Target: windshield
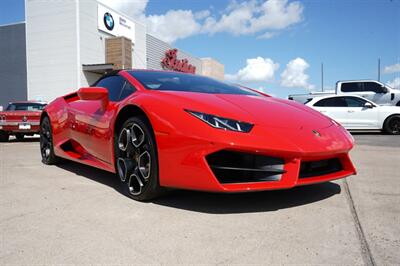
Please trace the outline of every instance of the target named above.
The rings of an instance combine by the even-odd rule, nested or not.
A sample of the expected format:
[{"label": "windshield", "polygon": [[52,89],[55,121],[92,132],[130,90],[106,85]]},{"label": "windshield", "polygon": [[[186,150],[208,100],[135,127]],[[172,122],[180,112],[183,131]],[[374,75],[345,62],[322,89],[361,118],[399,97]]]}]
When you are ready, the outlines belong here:
[{"label": "windshield", "polygon": [[129,71],[129,73],[143,85],[146,89],[153,90],[181,91],[190,92],[194,92],[216,94],[229,94],[250,95],[261,96],[257,93],[234,85],[230,85],[207,77],[177,72],[149,71]]},{"label": "windshield", "polygon": [[10,103],[7,108],[6,110],[9,111],[39,111],[43,110],[46,105],[45,104],[35,103]]}]

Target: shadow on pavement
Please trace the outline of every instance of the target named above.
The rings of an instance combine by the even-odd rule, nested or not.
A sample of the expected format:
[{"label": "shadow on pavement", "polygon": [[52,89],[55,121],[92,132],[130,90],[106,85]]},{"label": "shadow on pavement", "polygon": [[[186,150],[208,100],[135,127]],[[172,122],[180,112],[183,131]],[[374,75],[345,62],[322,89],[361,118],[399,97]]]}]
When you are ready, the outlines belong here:
[{"label": "shadow on pavement", "polygon": [[12,143],[24,143],[35,142],[39,142],[40,138],[38,137],[25,137],[24,139],[20,140],[18,140],[14,137],[10,137],[9,141],[7,142]]},{"label": "shadow on pavement", "polygon": [[386,132],[376,131],[363,131],[357,132],[357,131],[355,132],[350,132],[352,136],[353,135],[387,135],[385,136],[390,135],[385,133]]},{"label": "shadow on pavement", "polygon": [[[190,211],[214,214],[245,213],[274,211],[308,204],[326,199],[340,193],[341,189],[339,185],[331,182],[318,184],[308,186],[304,186],[286,190],[282,190],[232,194],[220,193],[213,193],[192,191],[176,190],[172,191],[166,195],[152,201],[153,204]],[[57,166],[58,167],[89,179],[111,187],[123,195],[121,188],[119,179],[114,174],[74,162],[65,161]]]},{"label": "shadow on pavement", "polygon": [[340,185],[331,182],[308,186],[298,187],[286,190],[281,190],[231,194],[199,192],[189,191],[177,191],[165,197],[154,200],[155,204],[192,211],[215,214],[244,213],[274,211],[304,205],[323,200],[341,192]]}]

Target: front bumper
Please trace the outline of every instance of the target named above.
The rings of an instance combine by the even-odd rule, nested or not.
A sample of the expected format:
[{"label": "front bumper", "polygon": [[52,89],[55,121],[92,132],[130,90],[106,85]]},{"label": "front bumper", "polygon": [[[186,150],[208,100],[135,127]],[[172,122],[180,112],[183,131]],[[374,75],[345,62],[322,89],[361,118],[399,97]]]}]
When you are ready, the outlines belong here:
[{"label": "front bumper", "polygon": [[[272,134],[265,128],[255,127],[251,135],[223,132],[219,135],[209,136],[192,136],[177,134],[167,134],[160,132],[156,132],[156,139],[158,147],[160,186],[218,192],[240,192],[281,189],[285,189],[303,185],[325,182],[346,177],[355,174],[356,170],[347,154],[354,144],[341,128],[328,128],[320,130],[322,137],[317,139],[309,130],[300,131],[291,136],[284,130],[276,131]],[[207,160],[208,156],[222,151],[230,151],[277,158],[282,161],[282,172],[270,179],[250,180],[245,178],[241,180],[234,176],[235,182],[222,182]],[[334,171],[320,172],[315,175],[307,175],[301,174],[302,168],[309,162],[317,162],[336,159],[342,166]]]}]

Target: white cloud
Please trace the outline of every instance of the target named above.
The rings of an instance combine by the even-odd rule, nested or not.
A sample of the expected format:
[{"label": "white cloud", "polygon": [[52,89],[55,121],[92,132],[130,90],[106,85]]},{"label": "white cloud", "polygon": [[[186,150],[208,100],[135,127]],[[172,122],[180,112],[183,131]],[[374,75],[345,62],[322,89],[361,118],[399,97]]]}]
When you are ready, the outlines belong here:
[{"label": "white cloud", "polygon": [[400,72],[400,63],[395,64],[391,65],[385,67],[384,69],[384,73],[391,74],[389,73],[393,73]]},{"label": "white cloud", "polygon": [[98,0],[102,3],[116,10],[124,13],[135,19],[142,20],[144,16],[145,10],[149,1],[150,0]]},{"label": "white cloud", "polygon": [[309,64],[303,59],[298,57],[298,58],[292,60],[287,64],[285,69],[281,74],[281,85],[285,87],[295,87],[304,88],[309,90],[313,90],[314,86],[308,83],[309,76],[304,72],[309,68]]},{"label": "white cloud", "polygon": [[246,83],[253,82],[271,81],[274,77],[275,71],[279,68],[279,64],[274,63],[272,59],[268,58],[257,57],[257,58],[246,59],[246,66],[238,71],[236,74],[229,74],[225,75],[225,79],[230,80],[241,81]]},{"label": "white cloud", "polygon": [[196,20],[194,15],[191,10],[169,10],[166,14],[162,15],[151,15],[146,18],[146,22],[149,30],[152,34],[161,39],[167,42],[171,43],[179,39],[183,39],[199,32],[200,32],[201,26]]},{"label": "white cloud", "polygon": [[278,35],[278,32],[265,32],[264,34],[257,36],[257,39],[270,39]]},{"label": "white cloud", "polygon": [[272,30],[275,31],[284,29],[303,20],[303,5],[299,2],[288,2],[288,0],[251,0],[240,2],[233,1],[220,15],[214,16],[211,15],[212,8],[195,12],[191,10],[175,10],[171,9],[164,14],[156,15],[146,15],[145,12],[149,0],[99,0],[103,3],[113,8],[147,24],[150,33],[168,42],[172,42],[198,34],[202,33],[209,34],[224,32],[230,33],[235,35],[260,34],[259,39],[269,39],[276,34],[268,31]]},{"label": "white cloud", "polygon": [[280,30],[302,21],[303,15],[303,5],[298,2],[290,2],[289,4],[287,0],[273,0],[261,1],[252,0],[239,3],[233,1],[219,19],[212,17],[207,18],[204,25],[203,31],[208,33],[227,32],[235,35],[252,34],[265,31],[266,30]]},{"label": "white cloud", "polygon": [[400,89],[400,77],[396,77],[394,80],[387,82],[388,85],[393,88]]},{"label": "white cloud", "polygon": [[261,86],[257,88],[253,88],[256,90],[262,93],[268,94],[269,95],[273,97],[277,97],[277,95],[270,92],[269,89],[263,86]]},{"label": "white cloud", "polygon": [[204,10],[194,13],[194,15],[195,19],[200,20],[204,19],[210,16],[211,12],[208,10]]}]

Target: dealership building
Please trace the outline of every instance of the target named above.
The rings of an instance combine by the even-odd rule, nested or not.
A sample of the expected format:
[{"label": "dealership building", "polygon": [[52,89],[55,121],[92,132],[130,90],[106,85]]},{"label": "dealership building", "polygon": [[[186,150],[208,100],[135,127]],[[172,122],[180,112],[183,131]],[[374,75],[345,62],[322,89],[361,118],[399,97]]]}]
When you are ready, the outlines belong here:
[{"label": "dealership building", "polygon": [[139,69],[153,69],[158,70],[165,69],[200,74],[220,79],[224,78],[224,65],[211,58],[200,58],[180,50],[148,33],[145,25],[125,14],[116,11],[94,0],[60,1],[37,1],[25,0],[25,22],[0,26],[0,106],[6,106],[10,101],[23,100],[33,100],[50,101],[59,96],[92,84],[102,75],[114,69],[134,68]]}]

